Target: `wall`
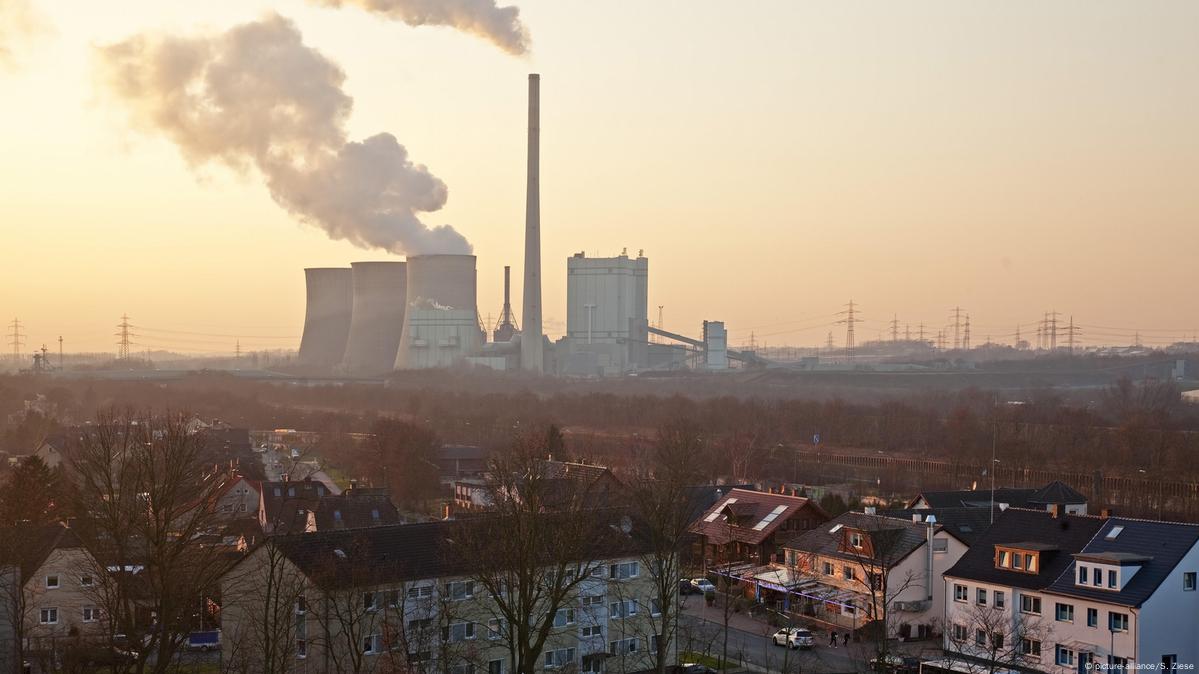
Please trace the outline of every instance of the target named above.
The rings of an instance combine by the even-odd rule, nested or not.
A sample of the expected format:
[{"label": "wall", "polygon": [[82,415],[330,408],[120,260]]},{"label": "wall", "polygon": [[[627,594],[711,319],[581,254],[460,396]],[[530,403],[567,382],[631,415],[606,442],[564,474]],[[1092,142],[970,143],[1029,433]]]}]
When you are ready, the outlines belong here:
[{"label": "wall", "polygon": [[1199,590],[1183,591],[1183,572],[1199,572],[1199,544],[1188,552],[1158,589],[1141,607],[1139,631],[1135,633],[1138,638],[1137,661],[1148,664],[1159,663],[1162,654],[1178,654],[1178,663],[1199,663]]}]

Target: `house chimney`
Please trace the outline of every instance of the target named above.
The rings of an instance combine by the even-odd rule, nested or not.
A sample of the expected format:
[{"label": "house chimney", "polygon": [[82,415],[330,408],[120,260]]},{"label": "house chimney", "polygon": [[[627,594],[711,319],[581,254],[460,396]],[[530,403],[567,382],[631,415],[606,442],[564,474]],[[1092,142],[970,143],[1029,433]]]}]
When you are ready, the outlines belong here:
[{"label": "house chimney", "polygon": [[1114,516],[1114,511],[1110,508],[1102,508],[1099,514],[1101,518],[1106,519]]},{"label": "house chimney", "polygon": [[451,503],[448,502],[443,505],[443,520],[448,520],[452,518],[453,511]]},{"label": "house chimney", "polygon": [[1048,510],[1052,518],[1057,519],[1060,515],[1060,505],[1055,503],[1048,506]]}]

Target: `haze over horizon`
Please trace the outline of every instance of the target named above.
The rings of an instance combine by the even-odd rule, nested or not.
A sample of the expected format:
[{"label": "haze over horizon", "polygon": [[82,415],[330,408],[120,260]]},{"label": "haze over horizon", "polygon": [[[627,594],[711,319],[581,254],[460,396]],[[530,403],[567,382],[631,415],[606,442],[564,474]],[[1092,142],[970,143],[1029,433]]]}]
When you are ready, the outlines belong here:
[{"label": "haze over horizon", "polygon": [[432,227],[448,223],[470,241],[478,258],[480,312],[500,313],[503,265],[520,270],[523,242],[526,73],[541,73],[543,275],[547,334],[561,334],[565,315],[565,258],[578,251],[606,255],[643,250],[650,260],[651,321],[665,304],[665,328],[695,335],[703,319],[725,320],[737,345],[751,334],[773,345],[823,343],[833,314],[852,298],[864,311],[857,339],[874,339],[891,319],[939,330],[956,304],[971,313],[974,344],[1004,338],[1055,308],[1084,325],[1082,343],[1128,343],[1137,328],[1147,344],[1176,341],[1199,331],[1199,300],[1190,285],[1199,238],[1199,44],[1199,3],[864,3],[824,5],[778,1],[739,6],[702,0],[637,4],[635,9],[578,0],[515,1],[528,33],[528,55],[514,33],[463,32],[390,20],[338,2],[217,1],[180,7],[150,0],[122,0],[103,7],[0,0],[0,10],[30,9],[0,26],[0,85],[5,93],[0,156],[0,322],[21,318],[29,350],[63,335],[68,351],[111,351],[120,314],[161,331],[141,344],[178,350],[231,350],[232,339],[200,340],[166,330],[241,336],[243,349],[297,346],[304,317],[304,268],[393,257],[334,239],[281,209],[259,175],[211,163],[193,167],[170,140],[135,125],[97,76],[99,48],[142,35],[216,35],[276,12],[293,22],[305,43],[345,72],[344,93],[353,100],[340,144],[388,133],[449,189],[444,207],[422,218]]}]

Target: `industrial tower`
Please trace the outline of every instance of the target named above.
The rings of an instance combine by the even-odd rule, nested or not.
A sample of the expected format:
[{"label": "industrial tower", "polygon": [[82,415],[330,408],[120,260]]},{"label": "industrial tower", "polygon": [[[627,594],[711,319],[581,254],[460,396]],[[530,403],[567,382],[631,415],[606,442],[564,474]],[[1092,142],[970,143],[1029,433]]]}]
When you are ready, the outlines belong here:
[{"label": "industrial tower", "polygon": [[521,336],[521,361],[523,369],[541,374],[544,368],[542,312],[539,191],[539,74],[530,74],[528,80],[528,133],[527,178],[523,306],[524,329]]}]

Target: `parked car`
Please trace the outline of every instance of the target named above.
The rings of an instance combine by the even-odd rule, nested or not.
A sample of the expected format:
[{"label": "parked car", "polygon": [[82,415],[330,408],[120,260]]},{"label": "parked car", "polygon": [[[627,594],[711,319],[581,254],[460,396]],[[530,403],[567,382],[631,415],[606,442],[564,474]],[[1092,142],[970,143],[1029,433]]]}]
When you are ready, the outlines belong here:
[{"label": "parked car", "polygon": [[684,596],[692,594],[696,594],[701,593],[699,589],[692,585],[691,579],[679,579],[679,584],[678,588],[679,594]]},{"label": "parked car", "polygon": [[809,630],[802,628],[791,627],[778,630],[772,637],[773,643],[777,646],[783,646],[795,649],[811,649],[814,645],[814,639],[812,634]]},{"label": "parked car", "polygon": [[716,670],[701,664],[689,663],[685,663],[680,665],[678,670],[679,674],[716,674]]},{"label": "parked car", "polygon": [[194,631],[189,634],[187,642],[187,648],[191,650],[195,650],[206,651],[220,649],[220,630],[208,630],[206,631]]},{"label": "parked car", "polygon": [[889,654],[884,658],[873,658],[870,662],[871,669],[878,672],[886,672],[890,674],[914,674],[920,671],[921,667],[919,658],[910,656],[903,656],[896,654]]},{"label": "parked car", "polygon": [[691,585],[701,593],[705,594],[716,591],[716,587],[712,582],[705,578],[696,578],[691,580]]}]

